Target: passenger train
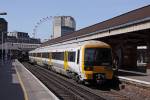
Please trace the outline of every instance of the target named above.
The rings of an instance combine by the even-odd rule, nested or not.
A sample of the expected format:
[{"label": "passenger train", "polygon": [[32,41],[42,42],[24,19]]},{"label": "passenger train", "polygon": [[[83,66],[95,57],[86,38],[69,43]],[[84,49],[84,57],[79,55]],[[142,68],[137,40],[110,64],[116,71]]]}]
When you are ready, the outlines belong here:
[{"label": "passenger train", "polygon": [[56,72],[67,76],[74,79],[78,82],[94,82],[98,83],[105,80],[112,80],[113,78],[114,72],[112,66],[112,53],[110,45],[107,44],[103,42],[94,40],[89,40],[91,41],[78,42],[65,44],[61,43],[53,45],[42,47],[41,47],[29,52],[29,58],[30,62],[35,63],[42,66],[46,66],[50,69]]}]

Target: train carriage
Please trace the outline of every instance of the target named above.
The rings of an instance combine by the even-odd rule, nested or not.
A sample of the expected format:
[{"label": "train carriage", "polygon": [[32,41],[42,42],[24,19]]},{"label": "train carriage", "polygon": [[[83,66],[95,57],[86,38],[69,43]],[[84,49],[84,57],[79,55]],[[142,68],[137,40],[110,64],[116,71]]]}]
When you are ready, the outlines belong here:
[{"label": "train carriage", "polygon": [[92,82],[98,82],[102,80],[111,80],[113,77],[112,60],[112,54],[110,45],[107,44],[103,42],[91,40],[91,41],[78,42],[74,43],[66,44],[60,43],[62,44],[57,44],[44,47],[38,48],[34,50],[29,52],[29,57],[30,61],[38,64],[42,66],[47,66],[51,69],[57,72],[72,78],[78,81],[79,82],[83,81]]}]

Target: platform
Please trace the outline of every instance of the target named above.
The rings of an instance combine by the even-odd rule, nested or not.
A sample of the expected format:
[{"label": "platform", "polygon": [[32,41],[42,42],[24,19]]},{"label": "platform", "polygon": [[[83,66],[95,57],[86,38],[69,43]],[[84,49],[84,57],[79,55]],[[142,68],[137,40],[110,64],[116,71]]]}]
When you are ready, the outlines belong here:
[{"label": "platform", "polygon": [[146,88],[150,88],[150,69],[147,69],[147,73],[142,73],[133,71],[123,70],[118,70],[118,76],[120,80],[125,82],[128,83],[135,84],[133,85],[141,86]]},{"label": "platform", "polygon": [[58,98],[50,91],[34,76],[17,60],[8,60],[6,61],[0,61],[0,99],[5,100],[58,100]]}]

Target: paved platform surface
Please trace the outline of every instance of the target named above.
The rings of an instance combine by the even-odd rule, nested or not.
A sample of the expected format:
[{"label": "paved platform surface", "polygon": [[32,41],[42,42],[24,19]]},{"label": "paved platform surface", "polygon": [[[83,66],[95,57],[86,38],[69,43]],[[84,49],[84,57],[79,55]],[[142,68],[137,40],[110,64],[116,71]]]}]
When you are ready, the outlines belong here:
[{"label": "paved platform surface", "polygon": [[15,68],[11,65],[13,61],[6,61],[2,63],[2,61],[0,61],[0,100],[24,100],[25,96],[24,98],[24,94],[21,86],[17,76]]},{"label": "paved platform surface", "polygon": [[8,61],[8,60],[4,62],[0,66],[1,66],[0,69],[0,100],[58,100],[58,98],[50,91],[34,76],[17,60]]},{"label": "paved platform surface", "polygon": [[118,75],[121,80],[131,83],[138,85],[145,86],[145,87],[149,87],[150,89],[150,69],[147,69],[147,73],[143,73],[132,71],[123,70],[119,70]]}]

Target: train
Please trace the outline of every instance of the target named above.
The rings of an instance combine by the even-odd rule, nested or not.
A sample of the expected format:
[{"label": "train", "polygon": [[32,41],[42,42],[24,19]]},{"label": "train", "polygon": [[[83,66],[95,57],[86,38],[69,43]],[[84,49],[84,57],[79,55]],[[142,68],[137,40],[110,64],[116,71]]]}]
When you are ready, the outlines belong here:
[{"label": "train", "polygon": [[23,51],[19,51],[21,52],[18,52],[18,54],[14,55],[10,58],[13,58],[11,59],[16,58],[21,62],[29,61],[29,56],[28,52]]},{"label": "train", "polygon": [[114,73],[112,61],[112,49],[110,45],[101,41],[94,40],[91,40],[87,41],[70,43],[60,43],[43,47],[38,48],[29,52],[29,60],[31,63],[35,63],[41,66],[47,66],[47,68],[52,70],[62,75],[64,75],[75,80],[80,83],[86,82],[91,83],[101,83],[107,80],[112,80],[114,76]]}]

